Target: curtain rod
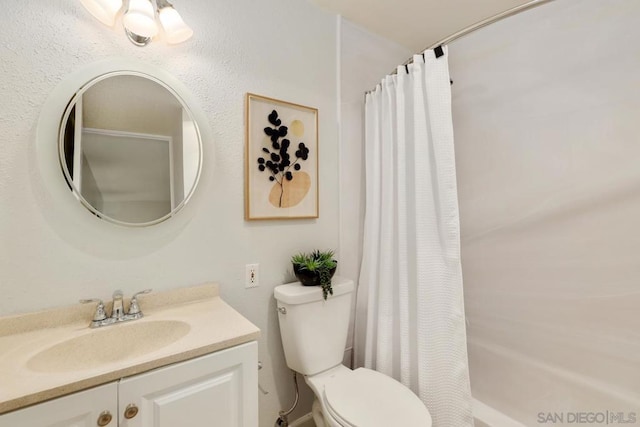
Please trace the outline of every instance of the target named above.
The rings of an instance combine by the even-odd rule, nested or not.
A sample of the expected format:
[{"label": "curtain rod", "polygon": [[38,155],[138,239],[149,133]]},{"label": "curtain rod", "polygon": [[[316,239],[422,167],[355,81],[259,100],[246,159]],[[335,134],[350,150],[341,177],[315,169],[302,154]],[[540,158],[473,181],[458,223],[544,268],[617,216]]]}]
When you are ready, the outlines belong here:
[{"label": "curtain rod", "polygon": [[[531,1],[515,7],[473,24],[457,32],[450,35],[434,44],[430,45],[421,52],[432,49],[442,45],[446,45],[475,31],[506,18],[553,1],[554,0],[531,0]],[[413,62],[413,56],[403,63],[402,66],[407,66]],[[397,73],[397,67],[390,74],[392,75]]]}]

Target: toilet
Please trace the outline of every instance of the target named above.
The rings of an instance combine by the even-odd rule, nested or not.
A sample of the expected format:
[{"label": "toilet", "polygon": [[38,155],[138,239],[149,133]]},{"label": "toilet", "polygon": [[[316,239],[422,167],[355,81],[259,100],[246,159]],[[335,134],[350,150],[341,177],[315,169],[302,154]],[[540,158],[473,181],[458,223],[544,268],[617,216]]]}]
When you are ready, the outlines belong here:
[{"label": "toilet", "polygon": [[431,427],[432,421],[428,411],[420,399],[406,387],[394,379],[373,370],[362,368],[352,370],[342,364],[348,330],[354,284],[352,280],[336,277],[332,279],[333,293],[325,302],[320,286],[304,286],[297,282],[278,286],[274,289],[284,353],[288,367],[304,376],[306,382],[315,393],[312,414],[317,427],[387,427],[392,426]]}]

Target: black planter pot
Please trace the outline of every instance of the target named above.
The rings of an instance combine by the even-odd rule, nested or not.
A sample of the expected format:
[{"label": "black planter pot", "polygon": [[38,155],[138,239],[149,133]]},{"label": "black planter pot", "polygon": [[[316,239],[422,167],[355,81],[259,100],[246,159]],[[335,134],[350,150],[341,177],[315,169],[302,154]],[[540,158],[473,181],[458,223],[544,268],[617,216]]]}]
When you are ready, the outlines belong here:
[{"label": "black planter pot", "polygon": [[[300,281],[302,285],[307,286],[319,286],[321,285],[319,273],[315,271],[311,271],[304,269],[300,269],[299,265],[293,264],[293,268],[296,278]],[[337,267],[333,267],[330,271],[331,278],[334,275]]]}]

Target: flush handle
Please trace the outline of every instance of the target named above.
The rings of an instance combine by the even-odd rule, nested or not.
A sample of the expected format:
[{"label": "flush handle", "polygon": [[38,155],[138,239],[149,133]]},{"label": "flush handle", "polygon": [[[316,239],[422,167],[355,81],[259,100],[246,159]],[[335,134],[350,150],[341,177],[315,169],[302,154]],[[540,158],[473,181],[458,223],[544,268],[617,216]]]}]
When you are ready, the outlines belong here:
[{"label": "flush handle", "polygon": [[278,307],[279,314],[280,313],[284,315],[288,314],[287,313],[287,311],[285,307]]},{"label": "flush handle", "polygon": [[97,424],[99,427],[103,427],[108,425],[111,421],[112,420],[112,416],[110,412],[108,411],[103,411],[99,416],[97,420]]},{"label": "flush handle", "polygon": [[131,419],[135,417],[138,413],[139,412],[139,408],[134,404],[129,404],[125,409],[124,413],[124,417],[127,419]]}]

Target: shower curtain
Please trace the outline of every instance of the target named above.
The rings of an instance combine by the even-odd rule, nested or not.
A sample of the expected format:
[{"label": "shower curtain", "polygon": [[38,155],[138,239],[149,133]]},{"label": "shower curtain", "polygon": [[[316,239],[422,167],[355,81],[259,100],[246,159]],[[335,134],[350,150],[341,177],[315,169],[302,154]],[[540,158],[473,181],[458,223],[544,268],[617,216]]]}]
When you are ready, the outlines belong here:
[{"label": "shower curtain", "polygon": [[432,49],[414,57],[412,65],[398,67],[397,75],[387,76],[372,93],[365,95],[365,146],[366,198],[363,253],[358,292],[358,313],[363,313],[356,321],[356,357],[366,366],[396,378],[416,393],[429,409],[436,427],[461,427],[473,425],[466,345],[460,252],[459,223],[451,110],[451,94],[446,46],[438,59]]}]

